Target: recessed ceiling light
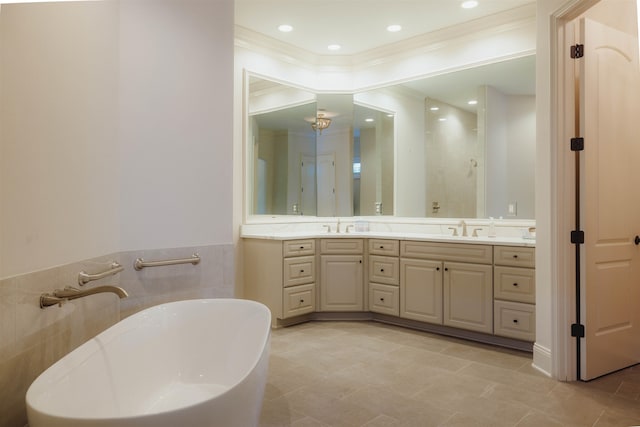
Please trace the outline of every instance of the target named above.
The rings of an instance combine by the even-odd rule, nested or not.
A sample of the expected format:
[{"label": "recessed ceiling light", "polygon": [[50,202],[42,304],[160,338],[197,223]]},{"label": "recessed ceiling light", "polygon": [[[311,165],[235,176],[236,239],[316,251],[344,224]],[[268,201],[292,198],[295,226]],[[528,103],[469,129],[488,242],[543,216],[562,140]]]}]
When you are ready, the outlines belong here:
[{"label": "recessed ceiling light", "polygon": [[478,101],[476,100],[469,100],[468,103],[468,105],[477,105]]},{"label": "recessed ceiling light", "polygon": [[387,114],[387,117],[391,118],[394,117],[394,114]]},{"label": "recessed ceiling light", "polygon": [[290,32],[294,29],[293,28],[291,25],[285,24],[281,24],[283,25],[278,26],[278,30],[282,32]]},{"label": "recessed ceiling light", "polygon": [[478,6],[478,1],[474,0],[467,0],[469,1],[464,1],[461,5],[461,7],[465,9],[469,9],[474,8]]},{"label": "recessed ceiling light", "polygon": [[366,117],[365,122],[374,122],[374,119],[372,118],[367,118]]},{"label": "recessed ceiling light", "polygon": [[446,118],[442,117],[438,119],[439,121],[443,122],[447,120]]},{"label": "recessed ceiling light", "polygon": [[332,44],[327,46],[327,49],[332,51],[336,51],[341,49],[341,46],[338,44]]},{"label": "recessed ceiling light", "polygon": [[402,28],[401,25],[393,24],[394,25],[390,25],[387,27],[387,31],[392,32],[397,32],[401,31]]},{"label": "recessed ceiling light", "polygon": [[430,107],[430,110],[433,111],[438,111],[439,109],[439,107],[437,107],[433,106],[435,107]]}]

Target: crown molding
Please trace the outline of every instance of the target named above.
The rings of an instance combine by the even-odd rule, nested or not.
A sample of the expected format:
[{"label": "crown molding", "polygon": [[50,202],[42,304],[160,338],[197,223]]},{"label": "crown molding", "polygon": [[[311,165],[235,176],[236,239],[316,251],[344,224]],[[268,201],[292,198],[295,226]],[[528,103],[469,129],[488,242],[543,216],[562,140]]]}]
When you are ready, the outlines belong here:
[{"label": "crown molding", "polygon": [[235,25],[235,45],[253,52],[261,53],[287,63],[314,70],[331,71],[351,71],[376,66],[409,57],[413,57],[446,48],[453,45],[480,38],[528,27],[536,24],[536,4],[532,3],[517,8],[452,26],[352,55],[319,55],[261,34],[247,28]]}]

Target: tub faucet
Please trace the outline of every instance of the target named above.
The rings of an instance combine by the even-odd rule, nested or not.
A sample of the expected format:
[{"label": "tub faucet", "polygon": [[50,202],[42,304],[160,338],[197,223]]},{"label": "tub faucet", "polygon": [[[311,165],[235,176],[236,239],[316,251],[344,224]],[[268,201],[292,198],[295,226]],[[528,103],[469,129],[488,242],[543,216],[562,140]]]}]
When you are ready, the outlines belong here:
[{"label": "tub faucet", "polygon": [[466,237],[468,237],[467,229],[467,225],[465,221],[463,220],[462,219],[458,225],[462,227],[462,231],[461,236]]},{"label": "tub faucet", "polygon": [[115,286],[110,286],[100,286],[83,290],[68,286],[63,289],[57,289],[52,292],[54,293],[46,293],[41,295],[40,300],[40,307],[43,308],[57,304],[61,305],[63,302],[95,294],[109,292],[114,293],[122,299],[128,296],[128,293],[122,288]]}]

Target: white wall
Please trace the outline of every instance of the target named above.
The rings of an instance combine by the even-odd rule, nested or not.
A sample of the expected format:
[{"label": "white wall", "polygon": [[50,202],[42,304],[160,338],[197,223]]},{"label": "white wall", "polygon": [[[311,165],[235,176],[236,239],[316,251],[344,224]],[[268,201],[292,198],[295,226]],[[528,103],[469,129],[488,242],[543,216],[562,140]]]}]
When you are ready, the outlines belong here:
[{"label": "white wall", "polygon": [[1,63],[0,130],[0,278],[11,276],[114,252],[119,248],[119,188],[118,171],[119,153],[116,122],[118,64],[118,3],[106,2],[50,3],[4,5],[0,14]]},{"label": "white wall", "polygon": [[120,213],[122,234],[121,247],[125,250],[227,243],[232,242],[232,153],[233,89],[230,83],[233,78],[233,0],[127,0],[120,3],[120,92],[119,115],[121,204]]},{"label": "white wall", "polygon": [[517,202],[517,218],[535,218],[535,164],[536,142],[536,108],[534,96],[508,96],[507,127],[508,142],[507,147],[507,173],[508,177],[507,192],[507,202]]},{"label": "white wall", "polygon": [[233,2],[229,0],[128,0],[124,1],[20,4],[4,5],[0,18],[1,57],[2,65],[0,107],[0,278],[125,250],[207,245],[232,242],[232,205],[233,95]]}]

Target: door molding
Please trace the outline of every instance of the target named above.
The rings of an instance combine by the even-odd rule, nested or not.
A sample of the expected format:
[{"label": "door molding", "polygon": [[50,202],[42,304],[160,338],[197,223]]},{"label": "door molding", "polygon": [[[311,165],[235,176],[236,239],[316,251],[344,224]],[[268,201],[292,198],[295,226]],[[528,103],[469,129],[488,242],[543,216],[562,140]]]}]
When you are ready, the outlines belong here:
[{"label": "door molding", "polygon": [[552,199],[550,209],[557,214],[551,216],[551,255],[550,259],[552,332],[551,373],[554,378],[565,381],[576,381],[576,361],[575,338],[571,336],[570,326],[575,320],[575,246],[570,243],[570,232],[575,228],[575,175],[574,154],[569,149],[570,138],[575,136],[576,128],[575,88],[573,81],[574,66],[569,54],[570,46],[575,43],[574,21],[601,0],[570,0],[551,15],[551,47],[550,63],[551,79],[550,120],[552,140],[551,167]]}]

